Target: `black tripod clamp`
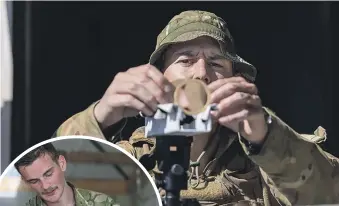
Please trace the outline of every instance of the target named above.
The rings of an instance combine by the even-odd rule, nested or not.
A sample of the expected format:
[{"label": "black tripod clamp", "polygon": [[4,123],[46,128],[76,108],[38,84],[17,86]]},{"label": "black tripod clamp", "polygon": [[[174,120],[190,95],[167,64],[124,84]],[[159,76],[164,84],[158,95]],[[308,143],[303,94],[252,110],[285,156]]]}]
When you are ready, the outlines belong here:
[{"label": "black tripod clamp", "polygon": [[192,137],[180,136],[161,136],[156,138],[156,146],[155,150],[153,154],[147,155],[142,156],[139,160],[147,170],[153,170],[157,162],[159,171],[162,171],[162,174],[155,174],[155,182],[158,188],[165,189],[166,193],[162,200],[164,206],[196,206],[200,205],[196,199],[180,199],[180,190],[187,190],[187,184],[188,176],[187,172],[189,168],[190,164],[190,150],[192,141]]}]

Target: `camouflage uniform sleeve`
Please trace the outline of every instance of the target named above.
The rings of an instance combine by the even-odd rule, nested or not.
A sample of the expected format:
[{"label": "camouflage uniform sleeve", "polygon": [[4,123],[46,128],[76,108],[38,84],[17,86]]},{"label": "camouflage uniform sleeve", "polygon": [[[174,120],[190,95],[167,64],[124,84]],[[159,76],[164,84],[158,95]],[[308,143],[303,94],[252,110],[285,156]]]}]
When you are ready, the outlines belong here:
[{"label": "camouflage uniform sleeve", "polygon": [[323,135],[317,133],[323,128],[319,128],[315,135],[302,135],[297,133],[281,120],[272,112],[265,108],[266,112],[270,114],[272,119],[267,137],[258,154],[251,154],[250,150],[242,140],[240,141],[246,153],[260,168],[264,180],[270,188],[272,193],[279,201],[285,205],[339,203],[339,159],[323,151],[318,144],[326,139],[326,134],[324,130],[322,131]]}]

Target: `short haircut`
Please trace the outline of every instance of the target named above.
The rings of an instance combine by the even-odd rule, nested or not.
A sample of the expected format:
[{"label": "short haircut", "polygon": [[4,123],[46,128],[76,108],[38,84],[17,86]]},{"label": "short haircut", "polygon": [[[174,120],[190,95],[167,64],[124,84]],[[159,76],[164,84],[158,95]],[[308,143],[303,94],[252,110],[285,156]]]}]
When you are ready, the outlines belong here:
[{"label": "short haircut", "polygon": [[47,143],[47,144],[40,146],[31,151],[18,160],[14,165],[17,170],[19,171],[19,167],[24,166],[28,166],[32,164],[35,160],[42,156],[47,154],[51,157],[53,161],[57,162],[58,159],[61,154],[60,152],[56,150],[52,143]]}]

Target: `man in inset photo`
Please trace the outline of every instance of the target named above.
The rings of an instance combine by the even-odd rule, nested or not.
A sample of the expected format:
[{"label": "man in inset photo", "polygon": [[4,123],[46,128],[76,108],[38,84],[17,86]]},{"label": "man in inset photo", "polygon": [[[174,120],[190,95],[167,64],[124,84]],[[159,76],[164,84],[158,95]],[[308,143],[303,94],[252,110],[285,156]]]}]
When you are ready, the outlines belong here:
[{"label": "man in inset photo", "polygon": [[31,151],[15,163],[15,167],[21,175],[24,182],[33,190],[38,194],[26,202],[26,206],[85,206],[89,205],[94,206],[118,206],[119,204],[109,196],[101,193],[78,188],[77,188],[65,179],[65,172],[67,168],[67,162],[65,157],[58,151],[55,148],[50,142]]}]

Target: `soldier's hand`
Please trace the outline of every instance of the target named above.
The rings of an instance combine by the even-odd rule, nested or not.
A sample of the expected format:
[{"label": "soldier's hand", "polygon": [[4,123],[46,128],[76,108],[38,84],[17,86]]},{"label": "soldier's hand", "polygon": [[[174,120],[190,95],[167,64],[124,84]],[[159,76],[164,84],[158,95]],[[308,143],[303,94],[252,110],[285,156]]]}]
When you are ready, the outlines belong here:
[{"label": "soldier's hand", "polygon": [[93,113],[103,129],[117,122],[123,118],[126,117],[136,116],[140,111],[147,115],[152,115],[157,109],[157,105],[167,103],[173,102],[173,98],[174,86],[166,80],[162,73],[156,68],[149,64],[131,68],[127,71],[118,73],[115,77],[98,104],[96,106]]},{"label": "soldier's hand", "polygon": [[240,132],[243,137],[252,142],[259,143],[263,140],[267,132],[267,125],[262,107],[261,101],[258,95],[257,87],[253,84],[247,82],[243,77],[234,77],[217,80],[209,85],[208,86],[211,92],[211,99],[212,103],[216,103],[218,110],[211,113],[217,121],[222,125],[227,127],[236,132]]}]

